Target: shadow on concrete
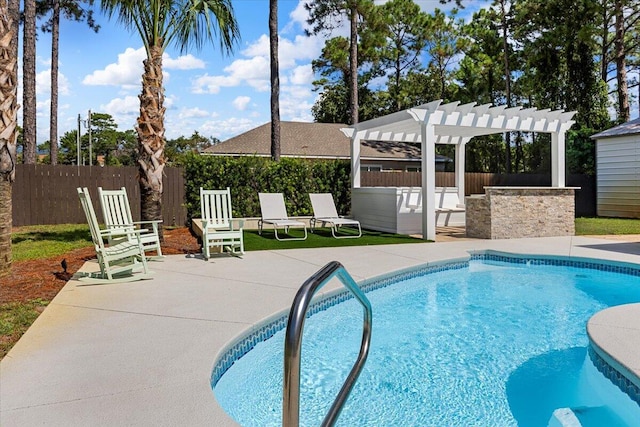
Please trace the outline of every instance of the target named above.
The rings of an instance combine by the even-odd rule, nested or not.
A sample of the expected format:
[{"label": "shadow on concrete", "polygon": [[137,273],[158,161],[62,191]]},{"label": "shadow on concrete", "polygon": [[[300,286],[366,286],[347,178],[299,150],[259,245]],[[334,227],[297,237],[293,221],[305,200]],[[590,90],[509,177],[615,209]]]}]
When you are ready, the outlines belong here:
[{"label": "shadow on concrete", "polygon": [[599,250],[611,251],[614,252],[630,254],[640,255],[640,242],[626,242],[622,243],[611,243],[603,244],[581,245],[575,245],[581,247]]}]

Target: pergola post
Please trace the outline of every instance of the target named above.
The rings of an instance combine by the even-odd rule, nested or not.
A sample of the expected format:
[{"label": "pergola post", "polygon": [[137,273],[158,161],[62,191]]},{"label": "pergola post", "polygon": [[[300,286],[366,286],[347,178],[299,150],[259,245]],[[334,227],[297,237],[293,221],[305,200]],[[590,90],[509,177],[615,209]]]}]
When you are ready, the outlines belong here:
[{"label": "pergola post", "polygon": [[351,157],[351,188],[360,188],[361,184],[360,158],[361,144],[360,145],[361,137],[361,133],[356,131],[353,134],[351,138],[351,147],[350,151]]},{"label": "pergola post", "polygon": [[462,205],[464,205],[465,195],[465,156],[466,144],[471,138],[462,138],[460,142],[455,145],[455,184],[457,188],[458,192],[458,199]]},{"label": "pergola post", "polygon": [[565,130],[561,129],[560,131],[551,133],[551,185],[558,188],[565,187]]},{"label": "pergola post", "polygon": [[421,183],[422,197],[422,234],[424,240],[431,240],[435,241],[436,237],[435,208],[435,129],[434,125],[427,122],[421,122],[421,150],[422,154],[421,159],[422,181]]}]

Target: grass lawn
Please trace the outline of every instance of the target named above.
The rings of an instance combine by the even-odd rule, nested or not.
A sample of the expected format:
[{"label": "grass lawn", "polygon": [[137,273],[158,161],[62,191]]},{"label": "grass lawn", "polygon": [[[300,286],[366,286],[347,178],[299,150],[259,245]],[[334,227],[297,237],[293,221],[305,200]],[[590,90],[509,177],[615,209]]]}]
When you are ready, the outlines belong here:
[{"label": "grass lawn", "polygon": [[[310,248],[352,246],[359,246],[389,244],[406,243],[417,243],[424,242],[423,240],[404,235],[399,235],[391,233],[363,230],[361,238],[347,238],[337,239],[332,237],[330,229],[326,228],[316,229],[314,233],[309,232],[306,240],[288,241],[279,241],[275,239],[273,229],[264,229],[262,235],[259,235],[257,230],[244,230],[244,241],[245,251]],[[304,233],[301,229],[290,229],[291,237],[303,237]],[[346,235],[357,235],[350,229],[343,228],[340,232]],[[278,230],[278,235],[281,239],[289,236],[285,234],[282,230]]]},{"label": "grass lawn", "polygon": [[49,303],[49,302],[38,299],[25,302],[12,302],[0,305],[0,360],[4,357],[12,347],[30,326]]},{"label": "grass lawn", "polygon": [[19,261],[31,259],[45,258],[60,255],[75,249],[90,246],[92,245],[91,236],[89,230],[88,225],[70,224],[64,224],[60,225],[43,225],[19,227],[16,231],[12,233],[12,257],[13,261]]},{"label": "grass lawn", "polygon": [[640,234],[640,219],[605,218],[576,218],[575,223],[576,235],[613,235],[636,234]]}]

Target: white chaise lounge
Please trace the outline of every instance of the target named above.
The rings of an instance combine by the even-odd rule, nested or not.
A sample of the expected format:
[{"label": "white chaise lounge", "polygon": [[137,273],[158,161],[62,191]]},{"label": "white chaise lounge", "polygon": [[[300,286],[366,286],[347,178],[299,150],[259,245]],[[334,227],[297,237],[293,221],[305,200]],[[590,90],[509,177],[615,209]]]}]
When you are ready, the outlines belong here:
[{"label": "white chaise lounge", "polygon": [[[304,222],[289,219],[286,209],[284,198],[282,193],[259,193],[260,208],[261,212],[261,217],[258,222],[259,234],[262,234],[263,224],[271,224],[274,228],[275,238],[280,241],[289,240],[306,240],[307,236],[307,228]],[[290,228],[304,228],[304,237],[296,237],[280,238],[278,234],[278,228],[283,228],[288,235]]]},{"label": "white chaise lounge", "polygon": [[[330,227],[333,238],[359,238],[362,234],[360,223],[359,221],[342,217],[338,215],[334,200],[332,194],[328,193],[309,193],[314,214],[310,223],[312,233],[318,222],[324,227],[327,223]],[[335,234],[341,226],[346,226],[357,227],[358,234],[343,234],[341,235]]]}]

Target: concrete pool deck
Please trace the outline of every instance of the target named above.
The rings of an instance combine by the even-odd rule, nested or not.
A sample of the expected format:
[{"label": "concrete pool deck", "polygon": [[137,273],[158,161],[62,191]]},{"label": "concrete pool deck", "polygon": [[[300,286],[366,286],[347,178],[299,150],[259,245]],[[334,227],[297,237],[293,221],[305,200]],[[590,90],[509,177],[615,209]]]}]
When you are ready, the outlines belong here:
[{"label": "concrete pool deck", "polygon": [[[85,285],[71,279],[0,364],[0,423],[3,427],[41,425],[64,426],[80,425],[229,426],[236,425],[217,404],[210,386],[211,371],[218,352],[236,336],[274,313],[288,308],[298,288],[306,279],[329,261],[339,260],[357,281],[393,271],[443,260],[468,257],[469,251],[489,249],[520,254],[543,254],[640,263],[640,244],[638,239],[630,242],[588,237],[557,237],[549,238],[498,240],[469,240],[438,243],[247,252],[242,259],[224,255],[205,261],[198,256],[170,255],[162,262],[150,263],[155,275],[153,280],[104,285]],[[640,334],[632,329],[625,346],[632,349],[630,366],[640,367]],[[340,286],[334,281],[327,285],[327,290]]]}]

